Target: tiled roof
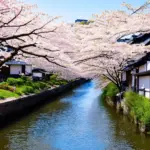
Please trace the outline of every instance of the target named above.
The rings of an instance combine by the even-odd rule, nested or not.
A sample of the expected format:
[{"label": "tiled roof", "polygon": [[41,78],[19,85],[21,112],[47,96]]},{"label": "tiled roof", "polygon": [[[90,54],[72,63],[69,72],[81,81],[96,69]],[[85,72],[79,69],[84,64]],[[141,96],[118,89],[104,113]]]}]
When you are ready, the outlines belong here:
[{"label": "tiled roof", "polygon": [[9,65],[32,65],[23,61],[17,60],[12,60],[7,62],[4,64]]},{"label": "tiled roof", "polygon": [[150,53],[140,53],[142,54],[138,54],[134,57],[128,61],[128,65],[124,67],[123,71],[124,70],[129,71],[127,70],[132,70],[133,68],[134,67],[144,64],[146,60],[150,59],[150,58],[148,58],[150,55]]},{"label": "tiled roof", "polygon": [[123,37],[117,40],[117,42],[125,42],[129,44],[144,44],[145,46],[150,45],[150,33],[134,33],[136,34],[131,34]]},{"label": "tiled roof", "polygon": [[38,72],[48,74],[49,74],[51,73],[45,70],[46,69],[38,68],[33,68],[32,71],[34,72]]}]

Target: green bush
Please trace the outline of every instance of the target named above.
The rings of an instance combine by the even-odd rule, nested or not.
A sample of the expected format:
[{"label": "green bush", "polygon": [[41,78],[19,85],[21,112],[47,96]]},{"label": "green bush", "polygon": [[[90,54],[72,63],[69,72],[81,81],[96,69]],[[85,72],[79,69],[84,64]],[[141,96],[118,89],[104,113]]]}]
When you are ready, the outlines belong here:
[{"label": "green bush", "polygon": [[0,99],[5,99],[5,97],[1,95],[0,94]]},{"label": "green bush", "polygon": [[8,78],[7,81],[8,84],[11,85],[16,85],[16,80],[13,78]]},{"label": "green bush", "polygon": [[20,96],[24,94],[20,88],[16,88],[14,92],[19,95],[20,95]]},{"label": "green bush", "polygon": [[39,82],[39,84],[41,89],[45,89],[47,86],[47,84],[43,82]]},{"label": "green bush", "polygon": [[28,81],[32,81],[31,80],[29,77],[25,76],[21,76],[21,79],[26,82]]},{"label": "green bush", "polygon": [[13,92],[1,89],[0,90],[0,98],[3,99],[11,97],[15,97],[18,98],[18,94],[17,94]]},{"label": "green bush", "polygon": [[117,93],[119,93],[119,90],[115,84],[111,82],[112,83],[110,83],[102,90],[102,94],[101,97],[103,100],[107,97],[111,97],[111,98],[115,96],[116,96]]},{"label": "green bush", "polygon": [[66,80],[62,80],[58,83],[60,83],[60,85],[66,85],[68,82]]},{"label": "green bush", "polygon": [[65,80],[58,77],[58,75],[54,74],[50,76],[50,79],[49,84],[53,86],[54,85],[64,85],[68,83],[69,82]]},{"label": "green bush", "polygon": [[20,89],[22,93],[27,94],[34,93],[34,88],[30,86],[22,86]]},{"label": "green bush", "polygon": [[8,84],[14,86],[19,86],[24,84],[24,80],[20,78],[15,79],[17,78],[8,78],[7,81]]},{"label": "green bush", "polygon": [[40,91],[36,89],[34,91],[35,95],[36,94],[40,93]]},{"label": "green bush", "polygon": [[32,86],[35,90],[36,89],[40,90],[40,86],[39,82],[34,82]]},{"label": "green bush", "polygon": [[58,77],[58,75],[54,74],[50,76],[50,80],[56,80]]},{"label": "green bush", "polygon": [[33,88],[34,84],[32,81],[27,81],[25,84],[25,85],[30,86],[32,86]]},{"label": "green bush", "polygon": [[150,103],[149,99],[136,93],[132,92],[127,92],[125,93],[126,105],[129,107],[131,116],[135,116],[137,119],[145,124],[149,124],[150,122]]},{"label": "green bush", "polygon": [[59,83],[54,80],[50,80],[52,81],[49,81],[49,83],[51,86],[56,85]]},{"label": "green bush", "polygon": [[[41,90],[50,88],[52,84],[53,86],[56,85],[64,85],[68,83],[69,82],[65,80],[58,77],[58,75],[54,74],[50,76],[50,80],[46,81],[45,79],[45,81],[41,81],[33,82],[30,78],[25,76],[21,76],[20,78],[11,78],[11,77],[6,80],[8,81],[0,83],[0,90],[4,91],[2,92],[1,93],[0,98],[11,97],[13,96],[11,95],[16,96],[20,96],[26,94],[35,93],[39,93]],[[7,96],[2,97],[4,96],[3,95],[7,94]],[[13,92],[14,94],[10,93]]]},{"label": "green bush", "polygon": [[43,82],[34,82],[32,86],[33,86],[34,89],[39,89],[37,90],[42,89],[43,89],[47,88],[47,84]]},{"label": "green bush", "polygon": [[7,85],[9,84],[5,82],[1,82],[3,83],[0,83],[0,89],[7,90],[12,92],[16,89],[14,87]]}]

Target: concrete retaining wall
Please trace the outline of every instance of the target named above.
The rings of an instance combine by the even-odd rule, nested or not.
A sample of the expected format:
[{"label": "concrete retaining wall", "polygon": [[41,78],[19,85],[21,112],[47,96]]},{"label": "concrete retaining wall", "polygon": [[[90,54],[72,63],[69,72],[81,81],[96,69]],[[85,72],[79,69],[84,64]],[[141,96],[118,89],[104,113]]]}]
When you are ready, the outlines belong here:
[{"label": "concrete retaining wall", "polygon": [[108,99],[108,96],[105,100],[109,106],[111,106],[116,107],[114,108],[118,111],[116,112],[120,112],[127,117],[128,117],[129,120],[135,124],[137,128],[141,133],[150,134],[150,124],[148,125],[146,125],[139,121],[136,116],[133,116],[131,117],[129,108],[127,107],[125,98],[120,101],[117,101],[117,103],[113,103],[115,102],[109,97]]},{"label": "concrete retaining wall", "polygon": [[65,92],[66,92],[74,88],[75,87],[84,83],[88,81],[84,79],[80,79],[75,81],[74,81],[63,86],[57,88],[44,91],[38,94],[34,94],[27,96],[22,97],[18,99],[9,100],[5,100],[0,102],[0,121],[4,120],[3,121],[5,122],[9,120],[13,117],[14,118],[23,112],[27,112],[32,108],[36,107],[38,105],[44,104],[44,103],[52,101],[58,96]]}]

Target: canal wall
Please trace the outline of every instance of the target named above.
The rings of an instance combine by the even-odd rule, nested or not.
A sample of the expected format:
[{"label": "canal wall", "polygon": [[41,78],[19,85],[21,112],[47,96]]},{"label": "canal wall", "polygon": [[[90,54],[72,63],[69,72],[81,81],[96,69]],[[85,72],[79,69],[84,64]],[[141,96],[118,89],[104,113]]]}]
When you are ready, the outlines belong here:
[{"label": "canal wall", "polygon": [[[0,102],[0,121],[1,121],[0,125],[7,122],[8,121],[21,115],[21,114],[25,114],[29,112],[33,109],[38,106],[40,106],[45,103],[48,102],[54,101],[57,96],[59,96],[64,93],[88,81],[84,79],[79,79],[62,86],[52,89],[47,90],[42,92],[38,94],[34,94],[26,96],[21,97],[17,99],[7,99]],[[2,122],[3,120],[3,123]]]},{"label": "canal wall", "polygon": [[135,124],[137,128],[141,133],[150,134],[150,124],[147,125],[139,121],[135,115],[133,117],[131,114],[130,110],[126,104],[126,99],[124,98],[120,99],[122,100],[117,100],[117,98],[115,99],[110,97],[106,97],[105,100],[105,101],[107,104],[108,105],[116,109],[117,112],[122,114],[128,118],[129,120]]}]

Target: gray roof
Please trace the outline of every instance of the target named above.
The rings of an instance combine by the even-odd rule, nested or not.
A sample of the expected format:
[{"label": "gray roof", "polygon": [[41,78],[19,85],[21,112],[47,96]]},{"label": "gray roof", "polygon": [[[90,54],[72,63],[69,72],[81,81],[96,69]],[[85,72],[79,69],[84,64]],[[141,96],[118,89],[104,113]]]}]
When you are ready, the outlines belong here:
[{"label": "gray roof", "polygon": [[47,74],[51,74],[51,73],[45,70],[46,69],[38,68],[33,68],[32,71],[34,72],[38,72]]},{"label": "gray roof", "polygon": [[126,71],[133,69],[134,65],[138,63],[144,59],[142,58],[144,58],[149,55],[150,55],[150,53],[142,53],[135,55],[135,56],[127,61],[127,65],[125,66],[123,70],[127,70]]},{"label": "gray roof", "polygon": [[142,58],[148,54],[146,53],[138,53],[140,54],[136,54],[134,57],[129,60],[130,61],[137,62],[138,61]]},{"label": "gray roof", "polygon": [[144,44],[145,46],[150,45],[150,33],[134,33],[136,34],[132,34],[119,38],[121,39],[116,40],[119,42],[125,42],[129,44]]},{"label": "gray roof", "polygon": [[12,60],[7,62],[4,64],[9,65],[32,65],[23,61],[17,60]]}]

